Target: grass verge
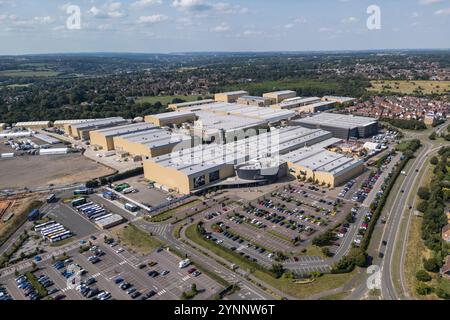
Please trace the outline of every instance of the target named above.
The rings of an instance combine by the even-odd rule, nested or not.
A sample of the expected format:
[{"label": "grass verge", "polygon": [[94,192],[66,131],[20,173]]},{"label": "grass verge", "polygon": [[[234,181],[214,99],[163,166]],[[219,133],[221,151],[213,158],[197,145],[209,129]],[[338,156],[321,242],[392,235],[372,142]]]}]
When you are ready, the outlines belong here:
[{"label": "grass verge", "polygon": [[175,216],[177,214],[184,210],[187,210],[194,207],[200,203],[202,202],[199,200],[194,200],[192,201],[184,204],[178,207],[165,211],[154,216],[148,217],[145,218],[150,222],[163,222],[168,220]]},{"label": "grass verge", "polygon": [[154,236],[152,236],[130,223],[124,227],[118,232],[118,236],[121,242],[122,242],[134,250],[141,253],[148,253],[161,246],[162,246],[162,242]]}]

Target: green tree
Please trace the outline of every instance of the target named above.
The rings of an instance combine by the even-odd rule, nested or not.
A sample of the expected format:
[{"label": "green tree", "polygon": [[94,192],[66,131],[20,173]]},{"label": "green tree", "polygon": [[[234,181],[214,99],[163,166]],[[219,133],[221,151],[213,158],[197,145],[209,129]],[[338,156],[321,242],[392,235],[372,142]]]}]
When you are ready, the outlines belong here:
[{"label": "green tree", "polygon": [[419,270],[416,274],[416,279],[420,281],[426,282],[431,281],[432,277],[424,270],[422,269],[423,270]]},{"label": "green tree", "polygon": [[420,295],[427,295],[431,293],[432,292],[432,288],[422,283],[418,283],[416,287],[416,292]]},{"label": "green tree", "polygon": [[421,187],[418,189],[418,193],[417,193],[419,197],[423,200],[429,200],[430,196],[430,193],[428,188],[426,187]]},{"label": "green tree", "polygon": [[283,274],[285,271],[285,270],[282,264],[276,263],[274,264],[273,264],[270,270],[275,276],[276,278],[280,278]]},{"label": "green tree", "polygon": [[434,156],[430,159],[430,163],[433,165],[437,165],[439,161],[437,157],[435,156]]},{"label": "green tree", "polygon": [[440,268],[439,263],[438,263],[436,258],[431,258],[429,259],[425,259],[423,265],[426,271],[434,273],[436,273],[438,272]]}]

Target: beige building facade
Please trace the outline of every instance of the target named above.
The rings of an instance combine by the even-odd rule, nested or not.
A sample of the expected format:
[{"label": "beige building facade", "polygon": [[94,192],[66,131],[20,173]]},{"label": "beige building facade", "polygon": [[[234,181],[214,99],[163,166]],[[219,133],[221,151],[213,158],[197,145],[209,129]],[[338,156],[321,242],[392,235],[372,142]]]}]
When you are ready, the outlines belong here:
[{"label": "beige building facade", "polygon": [[196,115],[192,112],[179,112],[176,111],[172,112],[164,113],[160,114],[150,115],[145,116],[144,121],[148,123],[151,123],[157,126],[162,127],[172,125],[180,125],[187,122],[192,122],[196,120]]},{"label": "beige building facade", "polygon": [[263,97],[268,98],[272,100],[272,104],[276,104],[281,102],[284,100],[292,98],[295,98],[297,95],[295,91],[287,90],[281,90],[283,91],[278,91],[266,93],[263,94]]},{"label": "beige building facade", "polygon": [[214,99],[217,103],[218,102],[235,103],[240,97],[244,96],[248,96],[250,94],[246,91],[232,91],[234,92],[230,92],[218,93],[214,95]]}]

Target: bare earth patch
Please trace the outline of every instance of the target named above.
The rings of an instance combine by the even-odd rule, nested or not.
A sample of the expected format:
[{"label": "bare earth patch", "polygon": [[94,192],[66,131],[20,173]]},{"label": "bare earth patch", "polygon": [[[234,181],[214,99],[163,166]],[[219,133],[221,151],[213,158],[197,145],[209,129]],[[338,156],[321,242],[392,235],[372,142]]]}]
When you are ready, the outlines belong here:
[{"label": "bare earth patch", "polygon": [[17,157],[10,159],[4,159],[0,161],[0,169],[2,173],[0,176],[0,189],[15,188],[22,188],[26,187],[30,188],[54,184],[68,184],[82,182],[95,178],[114,173],[115,172],[111,169],[96,163],[80,155],[53,155],[51,156],[37,156]]}]

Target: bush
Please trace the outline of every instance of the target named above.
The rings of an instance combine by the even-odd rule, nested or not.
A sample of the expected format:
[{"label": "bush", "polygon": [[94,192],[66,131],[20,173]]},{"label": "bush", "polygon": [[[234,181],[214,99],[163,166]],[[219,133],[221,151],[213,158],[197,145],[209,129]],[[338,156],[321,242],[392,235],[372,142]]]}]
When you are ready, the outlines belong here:
[{"label": "bush", "polygon": [[419,270],[416,274],[416,279],[420,281],[426,282],[431,281],[432,277],[424,270],[422,269],[423,270]]},{"label": "bush", "polygon": [[421,201],[417,206],[417,210],[423,213],[425,213],[425,212],[427,209],[428,205],[427,201]]},{"label": "bush", "polygon": [[86,188],[95,188],[99,186],[99,181],[97,180],[89,180],[91,181],[87,181],[85,184]]},{"label": "bush", "polygon": [[423,264],[426,271],[435,273],[439,272],[440,267],[439,263],[436,258],[429,258],[431,259],[426,259]]},{"label": "bush", "polygon": [[418,189],[418,193],[417,193],[419,197],[423,200],[429,200],[430,196],[430,193],[428,188],[424,187],[421,187]]},{"label": "bush", "polygon": [[332,269],[331,272],[334,273],[347,273],[353,271],[355,264],[353,260],[347,256],[344,256],[343,258],[334,264]]},{"label": "bush", "polygon": [[284,266],[283,268],[282,264],[273,264],[270,270],[275,276],[276,278],[280,278],[283,274],[285,271]]},{"label": "bush", "polygon": [[313,239],[312,244],[321,247],[331,245],[333,240],[333,233],[329,230],[323,234],[318,236]]},{"label": "bush", "polygon": [[115,181],[116,181],[128,178],[142,174],[143,174],[143,167],[137,167],[139,168],[132,169],[128,171],[116,174],[108,178],[108,182],[111,183]]},{"label": "bush", "polygon": [[436,140],[436,135],[437,137],[436,132],[432,132],[434,133],[430,134],[429,139],[432,140]]},{"label": "bush", "polygon": [[332,257],[334,255],[330,250],[328,247],[323,247],[322,249],[322,253],[327,257]]},{"label": "bush", "polygon": [[432,288],[422,283],[419,283],[416,287],[416,292],[420,295],[427,295],[431,293],[432,292]]},{"label": "bush", "polygon": [[430,159],[430,163],[433,165],[437,165],[439,161],[437,157],[435,156]]},{"label": "bush", "polygon": [[366,266],[367,258],[367,253],[363,250],[359,248],[352,248],[349,253],[349,258],[352,259],[355,265],[360,267],[364,267]]}]

